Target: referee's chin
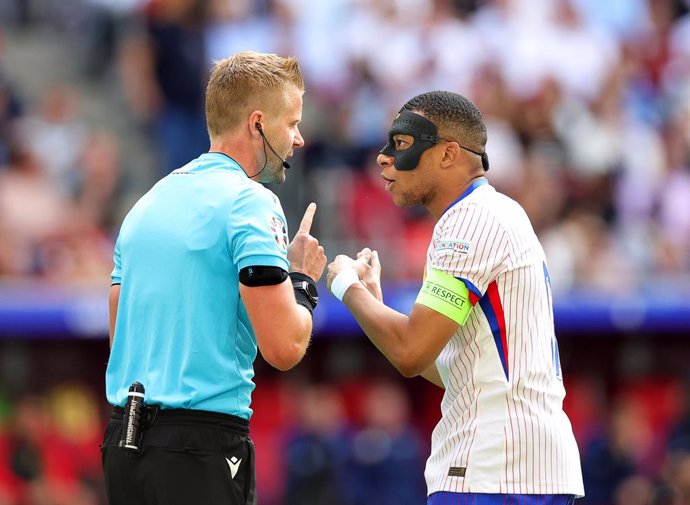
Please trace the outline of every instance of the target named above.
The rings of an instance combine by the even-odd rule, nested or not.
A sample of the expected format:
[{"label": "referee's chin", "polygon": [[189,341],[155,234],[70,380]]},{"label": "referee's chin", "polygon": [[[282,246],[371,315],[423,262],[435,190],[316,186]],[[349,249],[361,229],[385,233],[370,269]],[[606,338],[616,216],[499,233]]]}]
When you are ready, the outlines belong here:
[{"label": "referee's chin", "polygon": [[278,184],[283,184],[286,180],[286,173],[285,169],[281,166],[279,169],[279,173],[275,174],[275,178],[274,182]]},{"label": "referee's chin", "polygon": [[281,184],[285,182],[286,178],[286,171],[282,164],[276,167],[270,167],[271,171],[260,178],[257,182],[264,184]]},{"label": "referee's chin", "polygon": [[271,178],[273,183],[280,184],[284,183],[286,179],[286,170],[283,166],[282,161],[276,163],[276,165],[271,167]]}]

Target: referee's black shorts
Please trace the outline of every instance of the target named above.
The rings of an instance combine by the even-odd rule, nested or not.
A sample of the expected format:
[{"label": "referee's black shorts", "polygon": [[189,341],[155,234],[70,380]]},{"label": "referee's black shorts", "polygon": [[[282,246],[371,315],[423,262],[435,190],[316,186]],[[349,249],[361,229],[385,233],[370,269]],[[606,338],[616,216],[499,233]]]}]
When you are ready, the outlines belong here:
[{"label": "referee's black shorts", "polygon": [[252,505],[256,503],[254,452],[253,444],[249,437],[249,421],[230,415],[203,411],[179,409],[160,410],[151,424],[145,431],[139,453],[118,446],[122,429],[123,409],[116,407],[104,434],[104,441],[101,447],[107,495],[110,505]]}]

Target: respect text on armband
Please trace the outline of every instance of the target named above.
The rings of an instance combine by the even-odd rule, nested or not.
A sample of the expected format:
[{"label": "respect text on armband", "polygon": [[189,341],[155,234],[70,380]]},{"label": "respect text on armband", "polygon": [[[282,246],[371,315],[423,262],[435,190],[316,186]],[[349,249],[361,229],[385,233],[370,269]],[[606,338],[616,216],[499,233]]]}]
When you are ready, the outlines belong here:
[{"label": "respect text on armband", "polygon": [[424,291],[433,296],[446,302],[451,304],[461,310],[468,301],[467,299],[453,292],[448,290],[441,286],[427,281]]}]

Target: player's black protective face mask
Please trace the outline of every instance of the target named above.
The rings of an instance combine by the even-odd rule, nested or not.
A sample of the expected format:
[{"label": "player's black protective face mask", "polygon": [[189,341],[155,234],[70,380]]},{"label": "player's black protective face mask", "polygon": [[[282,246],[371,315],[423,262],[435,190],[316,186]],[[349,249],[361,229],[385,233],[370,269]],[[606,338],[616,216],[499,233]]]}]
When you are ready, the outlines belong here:
[{"label": "player's black protective face mask", "polygon": [[[389,139],[387,144],[381,149],[380,154],[394,158],[394,165],[397,170],[404,171],[414,170],[418,166],[422,153],[439,142],[438,134],[436,125],[425,117],[410,111],[403,111],[395,119],[388,134]],[[411,135],[414,140],[411,146],[403,150],[399,150],[395,149],[395,143],[393,137],[398,134]]]},{"label": "player's black protective face mask", "polygon": [[[427,118],[410,111],[402,111],[395,119],[388,134],[389,140],[379,153],[393,158],[395,169],[402,171],[408,171],[416,169],[424,152],[442,140],[438,135],[437,126]],[[399,134],[410,135],[414,139],[411,146],[403,150],[395,149],[394,136]],[[457,144],[463,149],[480,156],[484,171],[489,171],[489,160],[486,152],[479,152],[462,145]]]}]

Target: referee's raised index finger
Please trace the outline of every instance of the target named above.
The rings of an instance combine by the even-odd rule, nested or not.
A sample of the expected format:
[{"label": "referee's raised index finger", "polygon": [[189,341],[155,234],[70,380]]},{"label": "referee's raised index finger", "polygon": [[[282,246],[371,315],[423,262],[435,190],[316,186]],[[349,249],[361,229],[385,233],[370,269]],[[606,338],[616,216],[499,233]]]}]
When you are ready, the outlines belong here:
[{"label": "referee's raised index finger", "polygon": [[310,231],[313,222],[313,218],[316,210],[316,204],[312,202],[309,204],[301,221],[298,232],[303,232],[308,234]]}]

